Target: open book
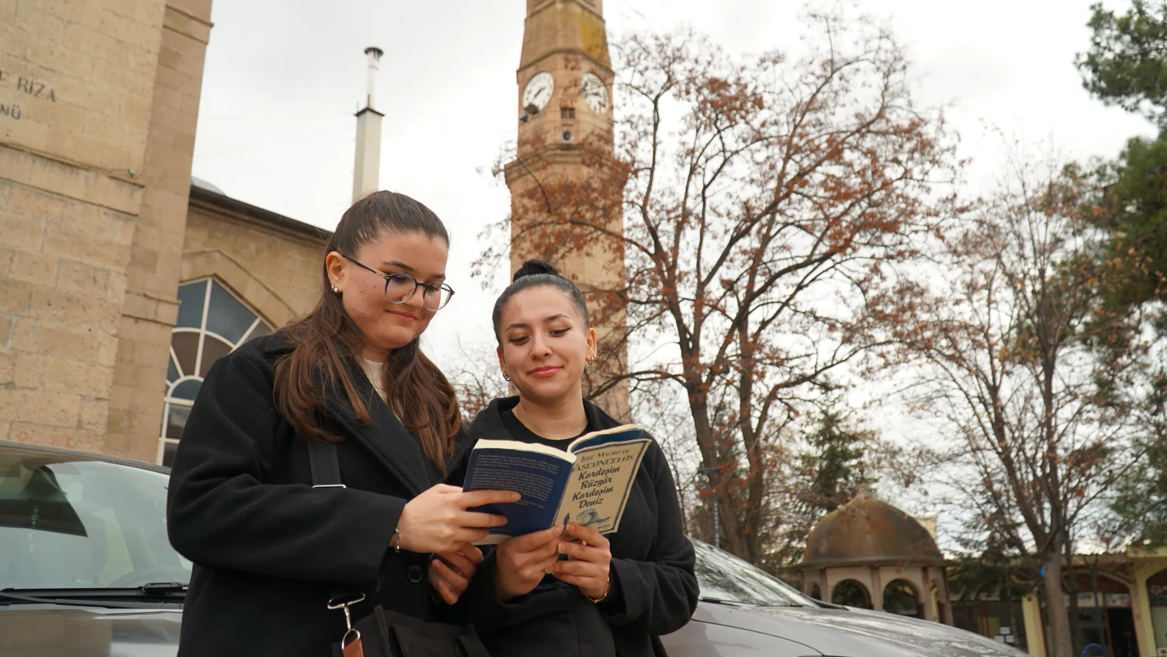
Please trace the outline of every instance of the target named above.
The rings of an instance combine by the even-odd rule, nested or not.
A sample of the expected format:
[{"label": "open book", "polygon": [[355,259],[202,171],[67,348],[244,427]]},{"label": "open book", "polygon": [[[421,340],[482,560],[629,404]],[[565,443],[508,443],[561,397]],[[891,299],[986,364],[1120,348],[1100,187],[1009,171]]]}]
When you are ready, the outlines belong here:
[{"label": "open book", "polygon": [[472,450],[462,490],[505,490],[519,492],[523,499],[514,503],[488,505],[474,510],[505,516],[508,523],[495,529],[477,544],[496,544],[510,537],[542,530],[571,521],[594,528],[601,533],[611,533],[617,530],[639,466],[649,444],[637,426],[630,424],[586,434],[572,441],[564,451],[545,445],[506,440],[480,440]]}]

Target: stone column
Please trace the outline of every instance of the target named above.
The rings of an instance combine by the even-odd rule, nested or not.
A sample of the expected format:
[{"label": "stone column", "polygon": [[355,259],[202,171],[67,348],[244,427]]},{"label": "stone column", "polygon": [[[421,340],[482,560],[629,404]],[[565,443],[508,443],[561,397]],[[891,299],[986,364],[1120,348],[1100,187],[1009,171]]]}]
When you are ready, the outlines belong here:
[{"label": "stone column", "polygon": [[153,97],[153,109],[142,177],[146,186],[132,240],[123,311],[119,320],[120,327],[105,449],[107,453],[148,461],[157,461],[164,390],[172,329],[177,317],[177,289],[180,277],[191,171],[205,54],[210,32],[211,0],[169,0],[166,5],[160,52]]}]

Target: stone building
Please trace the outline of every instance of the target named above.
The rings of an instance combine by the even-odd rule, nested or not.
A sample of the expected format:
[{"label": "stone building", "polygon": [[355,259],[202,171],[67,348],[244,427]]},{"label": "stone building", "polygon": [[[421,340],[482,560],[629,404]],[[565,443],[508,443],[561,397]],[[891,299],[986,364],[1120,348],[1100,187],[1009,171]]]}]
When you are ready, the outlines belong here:
[{"label": "stone building", "polygon": [[[317,300],[324,231],[228,197],[212,185],[190,179],[205,54],[211,32],[211,0],[0,1],[0,440],[45,444],[168,464],[201,380],[214,360],[243,342],[311,309]],[[580,144],[598,139],[609,156],[612,150],[610,88],[612,79],[600,0],[527,0],[527,21],[517,78],[520,99],[532,93],[531,80],[539,78],[537,104],[548,111],[523,115],[518,156],[532,161],[526,175],[508,166],[518,226],[531,216],[521,199],[535,177],[586,182],[596,164],[583,161]],[[368,144],[357,152],[354,196],[375,184],[380,113],[373,109],[372,79],[381,51],[369,48],[370,88],[358,125]],[[623,276],[623,256],[610,252],[594,259],[575,257],[556,263],[583,286]],[[627,415],[627,386],[610,392],[605,402],[617,416]],[[624,364],[624,349],[618,345],[607,356],[613,368]],[[601,333],[624,317],[619,311],[598,325]],[[519,247],[515,257],[530,257]]]},{"label": "stone building", "polygon": [[[322,236],[316,229],[232,199],[207,186],[192,186],[190,177],[205,53],[211,29],[211,0],[106,0],[91,2],[20,1],[0,3],[0,439],[60,446],[152,461],[164,460],[166,436],[174,434],[198,379],[215,356],[244,338],[234,325],[251,315],[250,334],[279,325],[310,307]],[[180,300],[194,299],[201,288],[203,305],[180,306]]]}]

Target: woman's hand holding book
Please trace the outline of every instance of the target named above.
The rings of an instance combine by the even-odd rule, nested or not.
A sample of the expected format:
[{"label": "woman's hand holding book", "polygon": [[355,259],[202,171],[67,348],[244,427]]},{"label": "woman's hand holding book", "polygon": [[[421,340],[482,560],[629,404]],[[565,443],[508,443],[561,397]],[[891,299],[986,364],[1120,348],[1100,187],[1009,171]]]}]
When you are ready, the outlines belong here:
[{"label": "woman's hand holding book", "polygon": [[485,505],[518,502],[520,494],[509,491],[492,491],[488,490],[464,492],[459,487],[437,484],[406,503],[398,522],[399,548],[417,553],[450,553],[485,537],[490,528],[505,525],[507,520],[502,516],[468,511],[467,509]]},{"label": "woman's hand holding book", "polygon": [[[565,561],[556,561],[549,572],[562,581],[577,586],[583,594],[597,603],[608,595],[611,557],[608,539],[592,528],[574,523],[568,523],[565,540],[558,541],[558,553],[567,555],[569,559]],[[578,540],[572,541],[566,540],[569,536]]]}]

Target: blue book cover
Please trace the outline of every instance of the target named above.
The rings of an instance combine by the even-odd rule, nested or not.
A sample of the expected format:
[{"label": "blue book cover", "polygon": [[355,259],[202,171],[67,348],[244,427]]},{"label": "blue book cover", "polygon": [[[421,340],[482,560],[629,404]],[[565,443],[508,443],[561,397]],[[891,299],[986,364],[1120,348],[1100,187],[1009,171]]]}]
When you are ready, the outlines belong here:
[{"label": "blue book cover", "polygon": [[498,543],[507,538],[542,530],[571,520],[609,534],[617,530],[634,480],[649,442],[633,424],[586,434],[572,441],[565,451],[544,445],[504,440],[480,440],[471,452],[463,490],[507,490],[519,492],[522,498],[519,502],[484,506],[475,510],[502,515],[507,518],[507,524],[494,529],[480,544]]}]

